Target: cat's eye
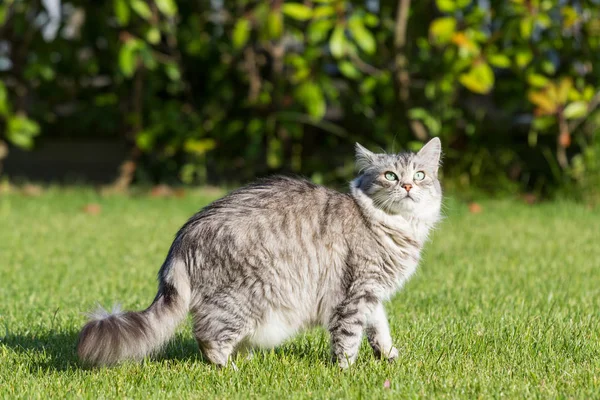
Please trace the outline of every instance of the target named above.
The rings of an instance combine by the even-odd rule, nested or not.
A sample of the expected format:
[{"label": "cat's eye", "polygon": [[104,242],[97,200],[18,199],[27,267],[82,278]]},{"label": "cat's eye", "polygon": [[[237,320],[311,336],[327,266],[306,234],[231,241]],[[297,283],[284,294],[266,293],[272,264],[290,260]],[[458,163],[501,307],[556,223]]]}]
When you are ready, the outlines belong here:
[{"label": "cat's eye", "polygon": [[425,173],[422,171],[418,171],[414,174],[414,178],[416,181],[420,181],[424,179],[425,177]]},{"label": "cat's eye", "polygon": [[386,171],[388,172],[385,172],[384,176],[387,180],[392,181],[397,181],[398,179],[397,175],[394,173],[390,171]]}]

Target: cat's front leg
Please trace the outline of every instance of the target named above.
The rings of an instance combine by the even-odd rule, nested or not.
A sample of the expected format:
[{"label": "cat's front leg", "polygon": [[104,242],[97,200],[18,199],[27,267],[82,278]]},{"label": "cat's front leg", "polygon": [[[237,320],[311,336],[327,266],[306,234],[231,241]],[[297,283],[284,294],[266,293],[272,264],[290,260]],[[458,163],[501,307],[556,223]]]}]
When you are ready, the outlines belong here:
[{"label": "cat's front leg", "polygon": [[366,333],[368,341],[376,357],[380,358],[384,358],[391,362],[398,358],[398,350],[393,345],[389,327],[384,307],[382,303],[378,303],[372,312],[367,318]]},{"label": "cat's front leg", "polygon": [[335,309],[329,324],[329,329],[331,336],[331,340],[333,361],[337,363],[341,368],[345,369],[354,363],[357,357],[361,341],[364,328],[367,321],[367,316],[371,314],[379,302],[377,297],[369,293],[357,293],[348,297],[339,304]]}]

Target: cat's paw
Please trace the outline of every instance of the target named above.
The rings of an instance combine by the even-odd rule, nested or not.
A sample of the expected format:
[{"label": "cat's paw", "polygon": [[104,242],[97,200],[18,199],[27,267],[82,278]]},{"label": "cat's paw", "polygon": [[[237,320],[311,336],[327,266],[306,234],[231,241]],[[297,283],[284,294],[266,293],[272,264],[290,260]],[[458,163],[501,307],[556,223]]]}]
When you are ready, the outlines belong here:
[{"label": "cat's paw", "polygon": [[349,360],[347,359],[343,359],[338,361],[338,365],[340,369],[345,370],[349,368],[352,364],[353,363]]},{"label": "cat's paw", "polygon": [[393,362],[399,357],[399,353],[397,349],[398,348],[392,347],[386,357],[389,362]]},{"label": "cat's paw", "polygon": [[338,365],[340,369],[344,370],[349,368],[350,366],[354,364],[356,357],[357,356],[352,357],[346,356],[342,357],[337,357],[337,365]]},{"label": "cat's paw", "polygon": [[392,346],[388,352],[383,353],[378,349],[374,349],[374,354],[377,359],[382,359],[391,362],[395,361],[399,356],[399,352],[398,352],[397,348],[393,347]]}]

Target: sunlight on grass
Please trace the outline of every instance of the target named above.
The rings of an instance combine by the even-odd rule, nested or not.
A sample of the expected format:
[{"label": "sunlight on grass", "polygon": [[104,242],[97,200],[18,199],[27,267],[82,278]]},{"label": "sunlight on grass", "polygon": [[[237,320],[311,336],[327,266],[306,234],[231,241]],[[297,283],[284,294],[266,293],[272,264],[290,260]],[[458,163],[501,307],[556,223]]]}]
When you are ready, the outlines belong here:
[{"label": "sunlight on grass", "polygon": [[[328,335],[320,330],[308,332],[272,351],[258,352],[252,360],[237,360],[240,371],[219,370],[201,360],[187,324],[163,352],[141,364],[129,363],[110,369],[81,369],[75,354],[76,337],[88,311],[98,302],[107,307],[118,301],[127,309],[141,309],[149,304],[156,292],[156,275],[176,231],[192,213],[214,198],[195,194],[182,199],[100,197],[89,190],[54,191],[35,198],[13,195],[0,197],[0,397],[94,397],[252,398],[261,397],[327,398],[432,397],[595,397],[600,391],[600,213],[572,203],[552,203],[532,206],[510,201],[483,201],[481,214],[470,214],[462,203],[447,201],[447,216],[426,249],[420,271],[387,306],[394,340],[402,355],[394,365],[376,361],[365,343],[355,367],[343,373],[329,363]],[[81,211],[89,202],[99,203],[101,210],[96,216]]]}]

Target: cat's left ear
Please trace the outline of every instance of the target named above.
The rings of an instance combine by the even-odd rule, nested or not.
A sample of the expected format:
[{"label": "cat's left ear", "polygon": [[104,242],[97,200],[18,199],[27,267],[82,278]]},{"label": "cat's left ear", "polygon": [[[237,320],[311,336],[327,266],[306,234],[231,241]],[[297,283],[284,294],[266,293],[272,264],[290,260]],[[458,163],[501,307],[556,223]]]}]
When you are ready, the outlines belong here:
[{"label": "cat's left ear", "polygon": [[375,156],[375,154],[364,147],[358,143],[355,144],[356,158],[356,166],[359,171],[365,169],[373,163]]},{"label": "cat's left ear", "polygon": [[442,150],[441,146],[441,142],[439,138],[435,137],[424,145],[417,155],[426,165],[430,166],[436,173],[439,168]]}]

